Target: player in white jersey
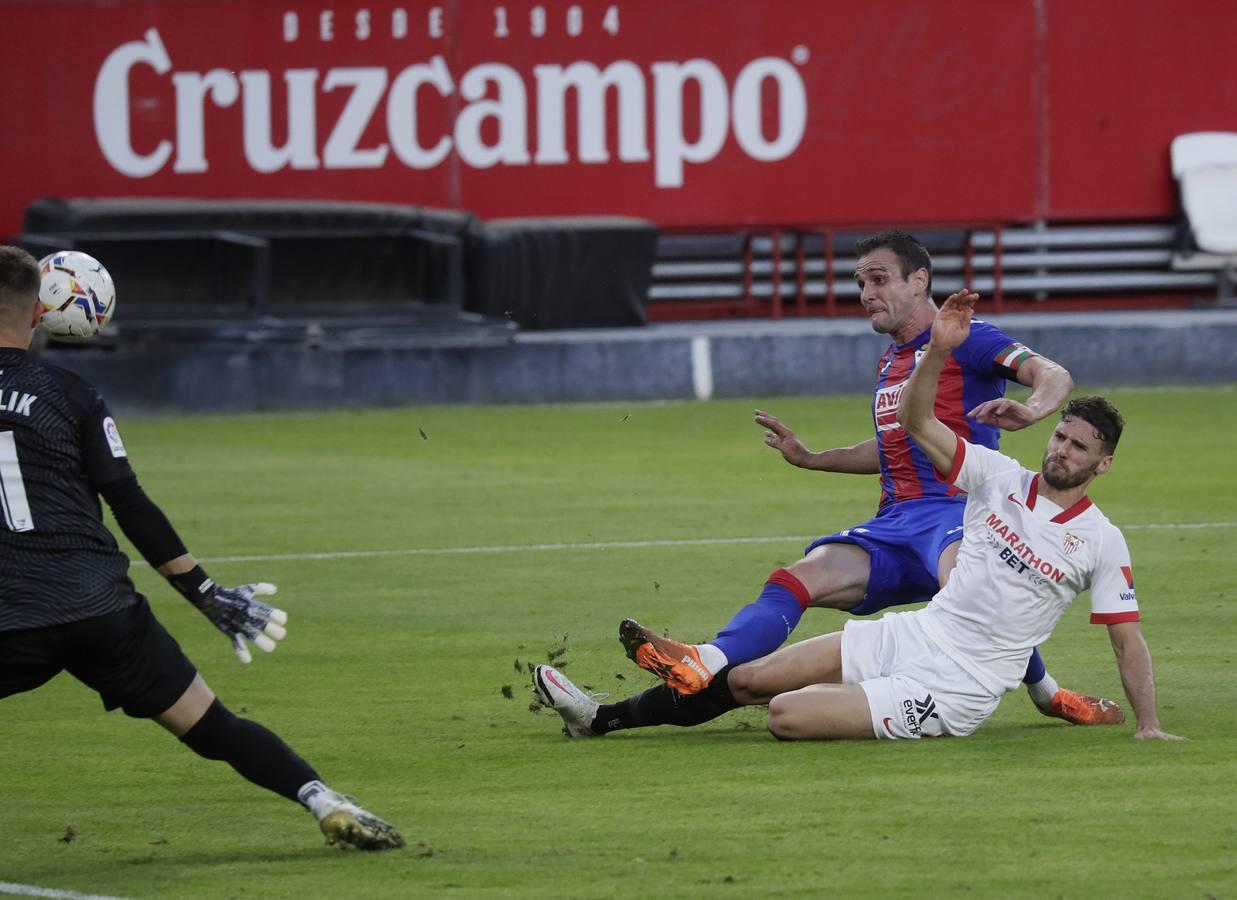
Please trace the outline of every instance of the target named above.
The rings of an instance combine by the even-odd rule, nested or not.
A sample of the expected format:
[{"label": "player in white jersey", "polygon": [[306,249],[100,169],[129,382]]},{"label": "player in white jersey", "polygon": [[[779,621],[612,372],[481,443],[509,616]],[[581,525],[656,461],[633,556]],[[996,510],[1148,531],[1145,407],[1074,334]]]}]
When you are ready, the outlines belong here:
[{"label": "player in white jersey", "polygon": [[726,684],[739,704],[769,704],[769,730],[784,739],[899,738],[969,734],[993,713],[1002,694],[1018,686],[1033,647],[1045,641],[1079,592],[1091,589],[1092,622],[1107,625],[1123,686],[1136,715],[1136,738],[1180,739],[1160,729],[1150,653],[1142,634],[1128,550],[1122,535],[1087,497],[1089,482],[1108,471],[1124,423],[1115,407],[1100,397],[1079,398],[1067,405],[1050,439],[1038,474],[995,451],[967,443],[935,417],[933,409],[938,380],[948,354],[968,336],[976,294],[966,290],[949,297],[935,320],[928,351],[917,365],[902,396],[898,418],[947,481],[967,491],[964,537],[952,577],[925,609],[891,613],[876,621],[849,620],[843,631],[807,640],[731,670]]}]

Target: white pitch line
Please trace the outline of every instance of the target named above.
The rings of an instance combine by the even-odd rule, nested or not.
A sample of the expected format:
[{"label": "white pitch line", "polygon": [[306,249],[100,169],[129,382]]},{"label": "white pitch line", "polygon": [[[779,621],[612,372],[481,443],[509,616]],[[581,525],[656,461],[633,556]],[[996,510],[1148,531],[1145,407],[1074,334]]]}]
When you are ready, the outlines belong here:
[{"label": "white pitch line", "polygon": [[201,558],[203,562],[240,562],[354,559],[392,557],[558,551],[656,548],[665,547],[721,545],[811,541],[816,538],[803,536],[711,538],[671,540],[618,541],[542,544],[473,546],[437,548],[414,548],[366,551],[341,551]]},{"label": "white pitch line", "polygon": [[13,883],[0,881],[0,894],[4,894],[45,898],[53,898],[53,900],[126,900],[122,898],[105,895],[85,894],[72,891],[44,888],[38,886]]},{"label": "white pitch line", "polygon": [[1118,526],[1123,530],[1146,530],[1169,529],[1193,529],[1226,528],[1237,526],[1236,522],[1202,522],[1198,523],[1148,523]]},{"label": "white pitch line", "polygon": [[[783,536],[714,538],[626,541],[612,541],[421,548],[357,551],[333,551],[278,554],[201,557],[200,561],[209,563],[360,559],[481,554],[659,548],[793,542],[803,543],[814,540],[821,535],[791,535]],[[1148,523],[1122,526],[1123,530],[1186,530],[1237,527],[1237,522],[1196,522],[1192,523]]]}]

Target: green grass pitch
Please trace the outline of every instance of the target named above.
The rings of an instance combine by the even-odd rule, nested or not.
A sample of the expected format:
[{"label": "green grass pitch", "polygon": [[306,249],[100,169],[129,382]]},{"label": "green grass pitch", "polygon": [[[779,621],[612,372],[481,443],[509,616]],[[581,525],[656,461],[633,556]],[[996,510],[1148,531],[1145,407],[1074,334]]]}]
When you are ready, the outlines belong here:
[{"label": "green grass pitch", "polygon": [[[652,683],[621,654],[616,625],[626,615],[689,640],[707,638],[810,538],[868,518],[878,497],[875,479],[796,471],[763,445],[750,411],[757,405],[781,415],[814,449],[862,440],[871,431],[864,398],[778,399],[682,404],[460,408],[120,421],[139,478],[220,582],[275,581],[291,618],[287,642],[243,668],[224,639],[142,563],[133,577],[212,686],[231,707],[272,727],[336,785],[400,827],[410,846],[389,854],[345,853],[325,847],[309,814],[247,784],[224,765],[200,760],[155,725],[104,713],[96,697],[68,676],[0,704],[0,882],[123,897],[691,897],[860,896],[1233,898],[1237,893],[1237,581],[1236,389],[1109,390],[1129,421],[1113,470],[1092,493],[1110,518],[1127,530],[1166,729],[1190,738],[1179,744],[1133,741],[1131,727],[1083,729],[1038,716],[1022,691],[1009,695],[988,724],[966,739],[913,743],[781,744],[765,732],[763,710],[744,710],[694,730],[654,729],[570,742],[552,713],[533,714],[527,667],[563,645],[569,676],[617,698]],[[1124,699],[1104,628],[1088,625],[1085,597],[1068,612],[1043,654],[1060,683]],[[1005,449],[1035,467],[1049,432],[1046,424],[1006,437]],[[795,637],[837,630],[844,615],[810,610]],[[769,542],[613,546],[624,542],[764,538]],[[410,553],[402,551],[532,546],[542,549]]]}]

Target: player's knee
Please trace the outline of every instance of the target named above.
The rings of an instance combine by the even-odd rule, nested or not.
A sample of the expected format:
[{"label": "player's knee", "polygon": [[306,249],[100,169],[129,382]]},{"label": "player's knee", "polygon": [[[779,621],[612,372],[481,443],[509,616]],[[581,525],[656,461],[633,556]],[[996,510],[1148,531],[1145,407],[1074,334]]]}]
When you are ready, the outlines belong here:
[{"label": "player's knee", "polygon": [[752,705],[759,702],[758,696],[753,692],[754,682],[754,674],[756,667],[751,664],[744,664],[735,667],[728,673],[727,685],[734,699],[741,705]]},{"label": "player's knee", "polygon": [[729,672],[727,684],[736,701],[743,705],[758,705],[768,703],[777,691],[775,680],[767,659],[753,661],[736,667]]},{"label": "player's knee", "polygon": [[797,718],[794,708],[794,703],[785,695],[780,695],[769,700],[767,726],[770,733],[779,740],[798,740],[802,738],[801,729],[797,727]]}]

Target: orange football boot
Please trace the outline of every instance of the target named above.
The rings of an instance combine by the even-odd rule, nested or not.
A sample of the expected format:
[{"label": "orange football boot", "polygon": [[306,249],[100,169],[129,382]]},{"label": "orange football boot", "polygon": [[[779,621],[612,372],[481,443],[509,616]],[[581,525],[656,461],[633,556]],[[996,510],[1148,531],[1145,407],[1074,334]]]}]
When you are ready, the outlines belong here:
[{"label": "orange football boot", "polygon": [[1060,718],[1077,725],[1116,725],[1124,722],[1125,715],[1120,705],[1108,699],[1096,697],[1061,688],[1054,694],[1048,710],[1040,710],[1045,715]]},{"label": "orange football boot", "polygon": [[713,678],[713,674],[701,662],[699,654],[694,646],[654,634],[634,620],[624,619],[620,626],[620,639],[629,658],[640,667],[664,680],[667,685],[682,695],[691,695],[703,690]]}]

